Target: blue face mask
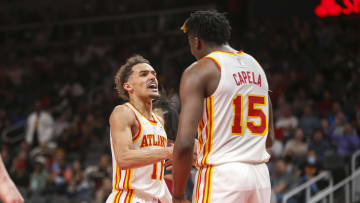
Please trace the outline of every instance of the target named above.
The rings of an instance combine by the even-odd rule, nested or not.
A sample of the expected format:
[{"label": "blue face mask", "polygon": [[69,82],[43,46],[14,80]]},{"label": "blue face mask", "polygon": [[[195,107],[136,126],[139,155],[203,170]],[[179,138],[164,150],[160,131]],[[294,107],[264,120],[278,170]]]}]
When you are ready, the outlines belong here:
[{"label": "blue face mask", "polygon": [[315,164],[316,160],[317,159],[313,156],[310,156],[307,158],[307,162],[310,164]]}]

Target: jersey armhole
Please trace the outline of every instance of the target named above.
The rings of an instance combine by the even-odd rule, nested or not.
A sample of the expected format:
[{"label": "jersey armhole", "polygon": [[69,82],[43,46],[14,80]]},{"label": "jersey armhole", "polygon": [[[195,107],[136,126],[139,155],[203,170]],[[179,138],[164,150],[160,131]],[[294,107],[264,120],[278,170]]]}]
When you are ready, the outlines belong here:
[{"label": "jersey armhole", "polygon": [[138,117],[134,111],[130,106],[127,105],[129,104],[125,104],[125,106],[127,106],[133,113],[137,122],[139,127],[138,126],[138,130],[135,136],[132,137],[132,139],[133,143],[137,141],[139,138],[142,132],[142,126],[140,121]]},{"label": "jersey armhole", "polygon": [[209,59],[213,61],[221,72],[221,66],[219,62],[215,57],[210,56],[206,56],[202,58],[207,59]]}]

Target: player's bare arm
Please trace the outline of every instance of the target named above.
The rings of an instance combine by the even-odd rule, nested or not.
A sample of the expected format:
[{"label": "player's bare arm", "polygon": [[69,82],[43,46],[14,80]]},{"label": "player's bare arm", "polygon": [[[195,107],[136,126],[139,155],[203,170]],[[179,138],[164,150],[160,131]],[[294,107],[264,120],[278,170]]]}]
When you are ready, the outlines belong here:
[{"label": "player's bare arm", "polygon": [[155,163],[172,157],[172,147],[167,147],[163,149],[158,149],[145,152],[146,151],[141,151],[135,150],[131,148],[132,143],[133,131],[134,128],[138,128],[135,116],[133,112],[129,108],[124,105],[120,105],[115,108],[112,113],[109,120],[112,138],[112,143],[114,151],[116,161],[119,167],[123,169],[134,168],[140,167]]},{"label": "player's bare arm", "polygon": [[269,131],[268,136],[266,142],[266,148],[269,149],[272,147],[274,140],[275,135],[274,130],[273,113],[272,105],[270,97],[268,97],[269,114]]},{"label": "player's bare arm", "polygon": [[181,79],[180,90],[180,95],[182,107],[179,119],[179,126],[174,148],[174,166],[173,170],[174,182],[173,180],[174,187],[173,192],[175,196],[182,196],[184,193],[186,185],[192,165],[194,146],[195,138],[198,124],[203,114],[203,103],[206,96],[210,96],[216,88],[218,84],[212,85],[208,84],[208,81],[219,81],[220,74],[217,69],[217,68],[213,62],[207,59],[203,59],[186,69]]},{"label": "player's bare arm", "polygon": [[20,193],[13,182],[10,178],[7,172],[2,160],[1,155],[0,156],[0,200],[1,200],[5,203],[22,203],[25,201],[24,200]]}]

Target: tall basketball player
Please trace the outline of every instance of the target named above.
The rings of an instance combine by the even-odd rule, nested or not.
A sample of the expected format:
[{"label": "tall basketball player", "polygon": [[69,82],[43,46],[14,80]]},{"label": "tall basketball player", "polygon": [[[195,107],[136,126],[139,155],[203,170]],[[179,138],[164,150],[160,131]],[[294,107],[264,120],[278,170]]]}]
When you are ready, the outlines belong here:
[{"label": "tall basketball player", "polygon": [[127,202],[142,203],[160,202],[165,203],[171,202],[171,195],[167,188],[166,184],[163,177],[164,169],[164,160],[172,158],[172,147],[167,147],[167,137],[163,125],[163,120],[156,116],[152,111],[152,101],[159,97],[158,84],[156,73],[148,61],[142,57],[137,55],[128,59],[126,63],[121,67],[115,77],[115,84],[120,97],[130,102],[115,107],[109,119],[110,125],[110,133],[113,164],[113,190],[106,202],[109,203]]},{"label": "tall basketball player", "polygon": [[268,93],[268,85],[266,76],[262,68],[253,57],[241,51],[235,50],[228,44],[231,28],[227,19],[223,14],[215,11],[198,11],[193,13],[185,22],[182,29],[187,35],[192,55],[196,58],[197,62],[188,67],[183,74],[180,85],[181,109],[178,131],[174,149],[174,158],[173,175],[174,181],[173,202],[183,202],[185,185],[191,168],[192,152],[195,137],[198,133],[199,150],[197,163],[199,167],[193,193],[193,202],[264,203],[270,202],[271,187],[268,169],[265,163],[269,160],[270,156],[265,148],[271,146],[272,140],[268,134],[273,134],[272,109]]}]

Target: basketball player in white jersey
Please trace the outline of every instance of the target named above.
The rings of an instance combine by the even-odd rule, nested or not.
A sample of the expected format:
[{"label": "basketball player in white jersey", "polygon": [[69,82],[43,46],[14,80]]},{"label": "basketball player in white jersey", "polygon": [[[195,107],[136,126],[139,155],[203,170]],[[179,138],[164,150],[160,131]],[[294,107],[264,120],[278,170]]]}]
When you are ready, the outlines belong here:
[{"label": "basketball player in white jersey", "polygon": [[215,11],[198,11],[193,13],[185,22],[182,29],[187,35],[192,55],[196,58],[197,62],[188,67],[183,74],[180,85],[181,109],[178,132],[174,148],[174,157],[173,175],[174,181],[173,202],[184,202],[184,189],[191,167],[193,145],[196,134],[198,136],[199,146],[197,163],[199,167],[194,188],[192,201],[196,203],[201,202],[210,203],[266,203],[270,202],[271,187],[268,169],[266,163],[270,157],[265,147],[271,147],[272,139],[267,139],[269,134],[273,134],[272,109],[268,91],[268,85],[265,73],[261,67],[253,57],[241,51],[235,50],[228,44],[231,28],[228,21],[224,15]]},{"label": "basketball player in white jersey", "polygon": [[105,203],[116,203],[120,202],[131,203],[167,203],[171,202],[171,195],[164,180],[164,160],[172,158],[172,147],[167,147],[167,137],[163,125],[163,120],[156,116],[152,111],[152,101],[159,97],[158,84],[156,73],[148,61],[142,57],[137,55],[128,59],[115,76],[115,82],[116,88],[121,98],[130,102],[115,107],[109,119],[113,167],[113,190]]}]

